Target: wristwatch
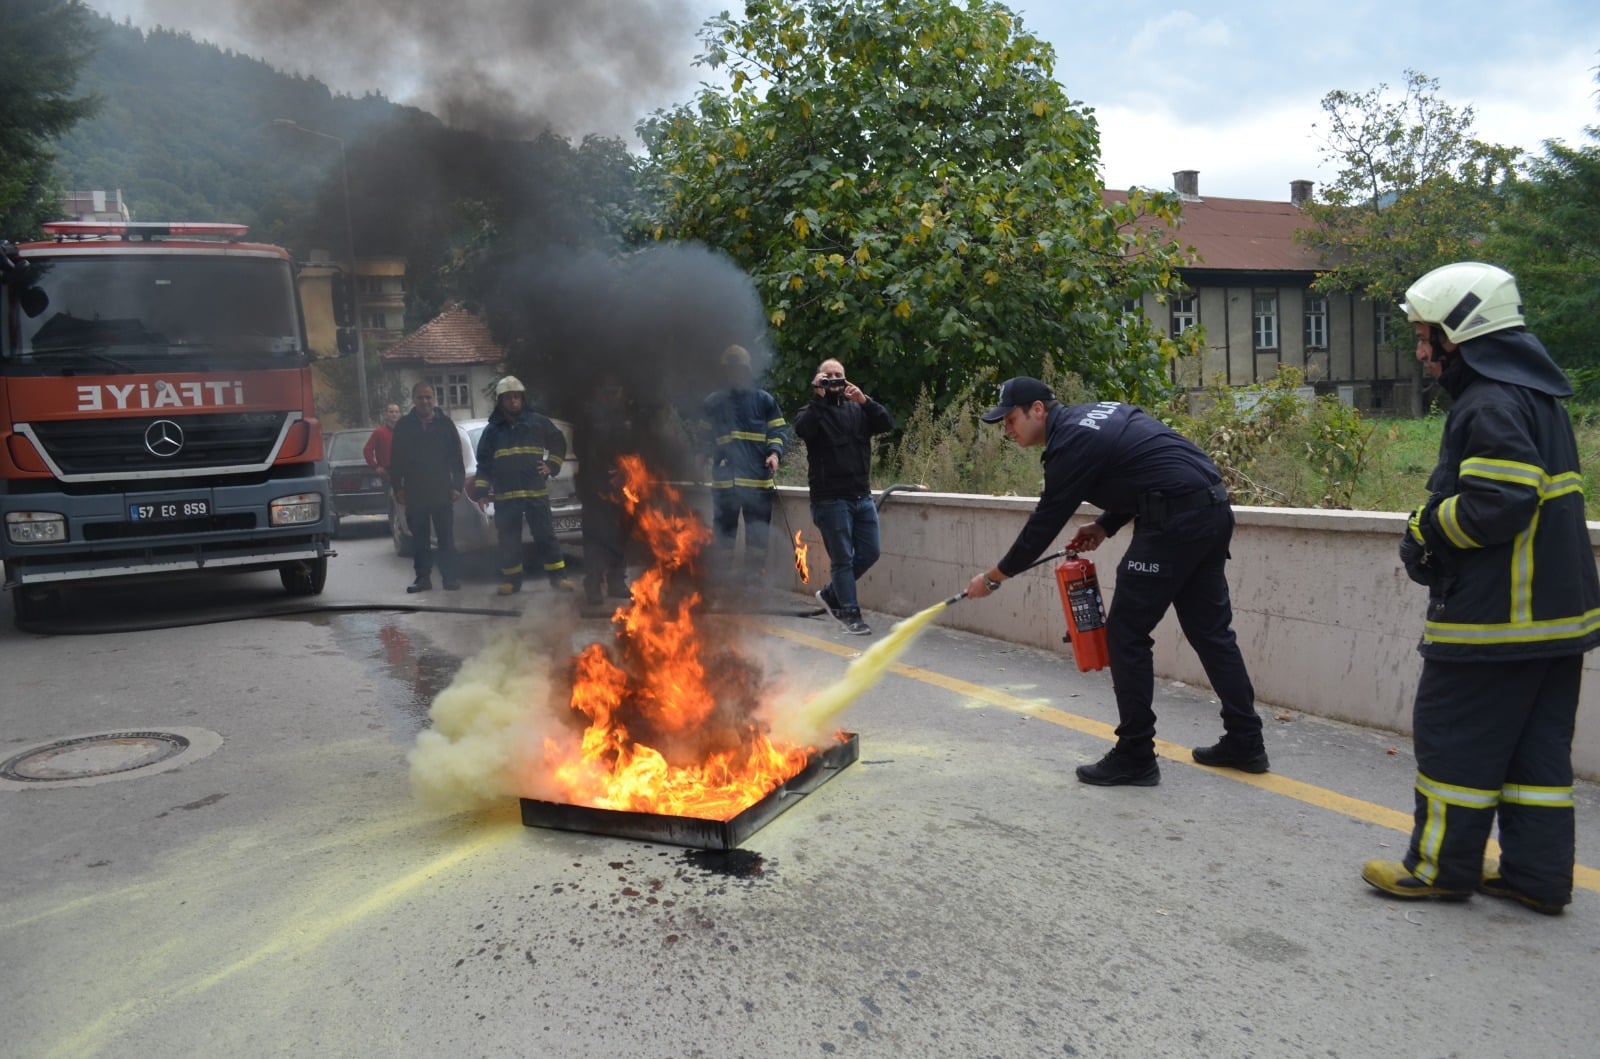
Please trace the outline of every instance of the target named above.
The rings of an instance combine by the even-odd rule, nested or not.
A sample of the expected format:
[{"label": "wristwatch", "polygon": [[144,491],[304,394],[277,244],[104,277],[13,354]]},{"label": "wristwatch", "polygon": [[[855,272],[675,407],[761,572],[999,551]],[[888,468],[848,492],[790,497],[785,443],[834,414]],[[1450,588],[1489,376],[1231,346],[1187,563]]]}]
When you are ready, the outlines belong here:
[{"label": "wristwatch", "polygon": [[991,592],[997,591],[1001,586],[1003,582],[992,578],[985,572],[983,576],[986,588]]}]

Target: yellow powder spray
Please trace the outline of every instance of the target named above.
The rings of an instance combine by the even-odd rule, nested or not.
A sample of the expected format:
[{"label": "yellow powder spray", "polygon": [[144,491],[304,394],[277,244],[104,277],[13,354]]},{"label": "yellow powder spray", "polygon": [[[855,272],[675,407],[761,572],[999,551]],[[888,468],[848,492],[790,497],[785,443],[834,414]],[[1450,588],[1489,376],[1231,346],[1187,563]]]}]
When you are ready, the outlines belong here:
[{"label": "yellow powder spray", "polygon": [[844,675],[805,704],[800,711],[798,722],[808,741],[814,741],[815,736],[826,732],[833,718],[881,678],[939,613],[962,597],[957,596],[934,605],[897,623],[885,637],[851,662]]}]

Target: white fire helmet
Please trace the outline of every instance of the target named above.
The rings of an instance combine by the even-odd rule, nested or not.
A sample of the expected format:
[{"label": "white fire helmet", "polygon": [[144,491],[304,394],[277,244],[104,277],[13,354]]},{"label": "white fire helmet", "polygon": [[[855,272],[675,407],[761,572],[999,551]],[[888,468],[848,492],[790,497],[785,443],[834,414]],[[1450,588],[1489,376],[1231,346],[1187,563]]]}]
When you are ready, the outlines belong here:
[{"label": "white fire helmet", "polygon": [[514,376],[509,375],[500,379],[495,386],[495,393],[496,399],[507,393],[525,393],[525,386]]},{"label": "white fire helmet", "polygon": [[1524,326],[1523,306],[1514,277],[1502,268],[1479,262],[1459,262],[1434,269],[1416,281],[1407,291],[1401,307],[1409,320],[1439,326],[1449,340],[1457,345],[1489,333]]}]

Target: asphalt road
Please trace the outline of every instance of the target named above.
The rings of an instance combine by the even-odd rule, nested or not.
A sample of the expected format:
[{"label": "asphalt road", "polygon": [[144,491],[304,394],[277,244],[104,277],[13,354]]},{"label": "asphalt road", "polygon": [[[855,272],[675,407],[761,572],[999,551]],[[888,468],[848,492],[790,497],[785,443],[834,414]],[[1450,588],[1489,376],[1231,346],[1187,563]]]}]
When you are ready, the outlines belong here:
[{"label": "asphalt road", "polygon": [[[934,628],[842,720],[861,735],[861,760],[755,835],[740,858],[521,826],[513,801],[478,815],[429,815],[411,797],[405,758],[434,696],[508,618],[388,609],[416,604],[504,610],[483,570],[459,593],[406,597],[409,570],[379,530],[341,543],[319,611],[284,600],[274,575],[240,575],[74,593],[75,622],[105,631],[47,637],[0,629],[0,759],[51,740],[96,733],[190,732],[196,738],[176,767],[81,785],[0,784],[0,992],[5,1056],[1073,1056],[1594,1056],[1600,1021],[1600,876],[1590,869],[1568,915],[1551,919],[1481,896],[1464,905],[1406,905],[1381,897],[1357,878],[1363,860],[1402,853],[1415,764],[1403,739],[1270,709],[1271,775],[1246,778],[1193,766],[1182,750],[1217,735],[1215,706],[1201,689],[1162,686],[1163,784],[1150,790],[1081,787],[1070,770],[1104,752],[1114,714],[1106,674],[1079,675],[1066,657]],[[803,597],[773,594],[768,613],[739,617],[771,672],[802,686],[832,681],[863,642],[801,612]],[[1579,789],[1580,860],[1597,863],[1600,796]],[[563,606],[541,589],[513,599],[521,607]]]}]

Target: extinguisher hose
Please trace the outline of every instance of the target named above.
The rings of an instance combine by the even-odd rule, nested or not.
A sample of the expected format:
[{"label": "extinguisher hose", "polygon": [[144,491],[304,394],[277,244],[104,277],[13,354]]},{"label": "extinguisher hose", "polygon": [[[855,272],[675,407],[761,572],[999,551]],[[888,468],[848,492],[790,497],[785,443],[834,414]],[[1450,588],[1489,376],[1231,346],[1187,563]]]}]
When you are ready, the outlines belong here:
[{"label": "extinguisher hose", "polygon": [[[1043,556],[1019,570],[1018,574],[1052,561],[1058,559],[1076,554],[1071,549],[1063,548]],[[951,596],[943,602],[945,606],[953,605],[968,597],[968,592],[964,590],[958,594]]]}]

